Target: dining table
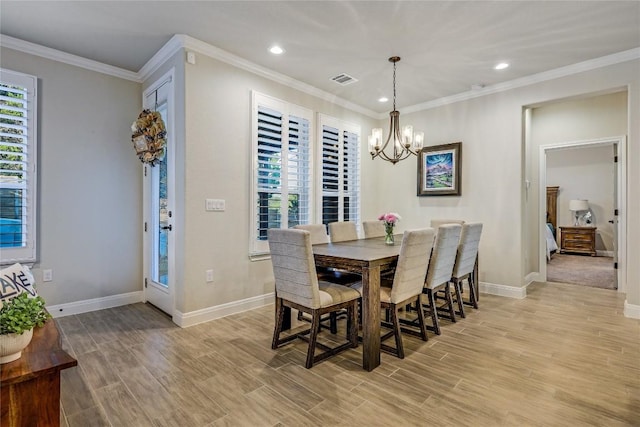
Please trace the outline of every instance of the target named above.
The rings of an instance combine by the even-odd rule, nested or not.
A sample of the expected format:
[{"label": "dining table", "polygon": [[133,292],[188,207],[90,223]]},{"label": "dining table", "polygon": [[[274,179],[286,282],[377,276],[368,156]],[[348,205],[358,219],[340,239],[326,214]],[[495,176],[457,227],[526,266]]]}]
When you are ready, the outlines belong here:
[{"label": "dining table", "polygon": [[[363,368],[370,372],[380,365],[381,322],[380,293],[381,273],[395,270],[401,246],[402,234],[393,236],[395,243],[391,245],[385,243],[385,238],[381,237],[312,245],[313,254],[316,267],[325,267],[348,271],[362,275],[362,312],[361,321],[363,352]],[[282,330],[291,329],[290,309],[286,308]],[[476,297],[478,297],[477,280],[478,260],[477,257],[473,273],[475,280]]]},{"label": "dining table", "polygon": [[381,272],[393,270],[397,262],[400,251],[402,236],[398,234],[393,245],[386,244],[384,237],[373,238],[314,245],[312,247],[316,267],[327,267],[362,274],[362,321],[363,367],[366,371],[371,371],[380,365],[380,338],[381,334],[380,283]]}]

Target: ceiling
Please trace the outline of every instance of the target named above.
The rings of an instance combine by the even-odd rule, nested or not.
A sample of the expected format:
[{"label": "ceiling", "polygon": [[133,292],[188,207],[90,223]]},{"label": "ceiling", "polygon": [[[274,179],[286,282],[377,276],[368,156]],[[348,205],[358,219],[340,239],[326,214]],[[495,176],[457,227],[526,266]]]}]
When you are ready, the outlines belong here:
[{"label": "ceiling", "polygon": [[[640,47],[640,1],[261,1],[21,1],[1,0],[0,5],[0,32],[6,35],[136,72],[175,34],[185,34],[376,112],[390,111],[393,101],[382,104],[377,101],[382,95],[392,99],[392,64],[386,60],[395,54],[402,57],[397,69],[397,105],[399,109],[471,90],[472,85],[491,85],[623,51]],[[341,73],[346,73],[359,80],[342,87],[329,79]],[[275,56],[266,50],[276,42],[286,50],[285,55]],[[511,67],[497,72],[492,67],[501,60],[511,63]]]}]

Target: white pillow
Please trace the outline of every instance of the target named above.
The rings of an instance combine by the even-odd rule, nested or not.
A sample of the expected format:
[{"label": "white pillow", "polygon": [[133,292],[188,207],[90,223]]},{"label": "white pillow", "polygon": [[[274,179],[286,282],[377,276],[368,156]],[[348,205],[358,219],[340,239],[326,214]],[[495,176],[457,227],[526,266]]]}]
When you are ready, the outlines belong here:
[{"label": "white pillow", "polygon": [[29,268],[18,263],[17,263],[1,270],[0,271],[0,302],[5,302],[26,291],[30,296],[35,297],[37,293],[34,287],[35,280]]}]

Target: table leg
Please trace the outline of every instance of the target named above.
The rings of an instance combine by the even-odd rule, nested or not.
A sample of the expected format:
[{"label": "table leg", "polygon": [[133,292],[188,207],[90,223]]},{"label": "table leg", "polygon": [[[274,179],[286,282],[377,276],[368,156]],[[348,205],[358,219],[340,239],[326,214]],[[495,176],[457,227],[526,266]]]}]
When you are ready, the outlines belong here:
[{"label": "table leg", "polygon": [[363,354],[363,368],[368,371],[371,371],[380,365],[380,294],[379,290],[380,286],[380,266],[374,266],[376,267],[364,268],[362,274],[363,291],[362,300],[362,312]]}]

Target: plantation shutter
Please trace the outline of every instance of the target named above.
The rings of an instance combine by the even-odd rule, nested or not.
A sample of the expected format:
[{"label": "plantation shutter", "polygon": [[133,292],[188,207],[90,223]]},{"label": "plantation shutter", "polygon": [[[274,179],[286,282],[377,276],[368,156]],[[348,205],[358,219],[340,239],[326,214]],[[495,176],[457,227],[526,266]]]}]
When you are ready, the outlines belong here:
[{"label": "plantation shutter", "polygon": [[344,204],[343,209],[345,221],[350,221],[360,223],[360,198],[359,196],[360,190],[359,151],[358,134],[353,132],[343,131],[343,178]]},{"label": "plantation shutter", "polygon": [[359,131],[344,128],[354,127],[333,118],[320,115],[321,125],[321,183],[322,193],[321,220],[323,224],[338,221],[360,222],[360,182]]},{"label": "plantation shutter", "polygon": [[36,77],[0,70],[0,248],[2,248],[2,263],[22,261],[35,261],[35,193],[36,187],[35,172],[35,99]]},{"label": "plantation shutter", "polygon": [[322,127],[322,219],[322,223],[325,224],[342,220],[340,213],[340,181],[341,177],[340,170],[340,166],[341,162],[340,157],[341,152],[340,148],[339,133],[338,129],[324,125]]},{"label": "plantation shutter", "polygon": [[255,108],[256,132],[255,136],[256,146],[254,209],[254,231],[252,238],[252,254],[266,253],[268,249],[267,241],[269,228],[289,228],[299,224],[306,224],[310,223],[312,177],[310,147],[310,119],[295,112],[296,108],[266,97],[255,96],[258,98]]}]

